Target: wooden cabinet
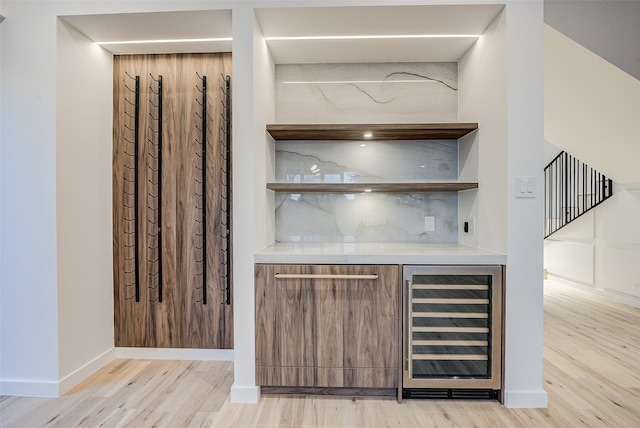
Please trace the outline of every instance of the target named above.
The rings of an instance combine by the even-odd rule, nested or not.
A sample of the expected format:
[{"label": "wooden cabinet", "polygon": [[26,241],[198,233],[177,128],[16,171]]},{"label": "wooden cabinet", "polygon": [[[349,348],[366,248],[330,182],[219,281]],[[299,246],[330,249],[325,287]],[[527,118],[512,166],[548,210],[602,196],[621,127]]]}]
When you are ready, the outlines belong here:
[{"label": "wooden cabinet", "polygon": [[399,381],[398,369],[400,332],[399,311],[399,266],[359,265],[279,265],[258,264],[255,269],[256,299],[256,378],[260,386],[372,388],[397,388]]}]

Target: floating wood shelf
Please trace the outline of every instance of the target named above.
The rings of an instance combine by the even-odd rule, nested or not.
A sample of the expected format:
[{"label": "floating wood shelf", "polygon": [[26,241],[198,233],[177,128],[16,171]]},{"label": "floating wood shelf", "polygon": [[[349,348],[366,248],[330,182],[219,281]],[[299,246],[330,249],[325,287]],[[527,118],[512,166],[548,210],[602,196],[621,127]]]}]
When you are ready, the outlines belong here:
[{"label": "floating wood shelf", "polygon": [[267,183],[267,188],[276,192],[299,193],[350,193],[379,192],[398,193],[396,192],[411,193],[438,192],[454,192],[478,188],[478,183],[466,182],[432,182],[430,183]]},{"label": "floating wood shelf", "polygon": [[[422,140],[445,139],[458,139],[478,129],[478,123],[425,123],[423,124],[271,124],[266,126],[267,132],[276,140],[349,140],[353,141],[370,140]],[[371,133],[371,137],[364,137],[365,133]]]}]

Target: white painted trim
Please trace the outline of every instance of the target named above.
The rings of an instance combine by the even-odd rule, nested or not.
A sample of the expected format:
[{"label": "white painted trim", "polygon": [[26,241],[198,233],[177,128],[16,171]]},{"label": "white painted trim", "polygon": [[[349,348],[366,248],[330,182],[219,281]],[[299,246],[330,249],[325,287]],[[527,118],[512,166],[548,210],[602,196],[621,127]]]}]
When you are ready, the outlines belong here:
[{"label": "white painted trim", "polygon": [[234,361],[234,350],[202,349],[170,348],[146,348],[124,347],[117,347],[115,350],[115,358],[140,359],[154,359],[177,360],[190,360],[213,361]]},{"label": "white painted trim", "polygon": [[[99,370],[115,358],[140,359],[198,360],[203,361],[234,361],[234,350],[163,348],[122,348],[110,349],[58,381],[8,380],[0,380],[0,395],[39,397],[59,397]],[[256,403],[259,398],[259,390],[252,392],[250,387],[245,391],[241,389],[236,394],[241,402]]]},{"label": "white painted trim", "polygon": [[510,408],[548,408],[548,397],[547,392],[541,389],[542,390],[505,391],[504,402],[505,407]]},{"label": "white painted trim", "polygon": [[557,275],[552,272],[548,272],[547,279],[548,281],[568,286],[594,294],[620,303],[640,309],[640,298],[613,292],[596,288],[592,285],[584,284],[580,282]]},{"label": "white painted trim", "polygon": [[116,356],[115,348],[113,347],[61,379],[58,383],[59,396],[63,395],[81,382],[89,377],[114,359]]},{"label": "white painted trim", "polygon": [[0,380],[0,395],[2,395],[36,397],[50,397],[55,398],[59,397],[59,382],[54,381],[13,380]]},{"label": "white painted trim", "polygon": [[37,397],[59,397],[90,376],[115,358],[115,348],[111,348],[63,378],[57,381],[51,381],[43,380],[39,381],[29,380],[0,380],[0,395],[22,396]]},{"label": "white painted trim", "polygon": [[233,403],[258,403],[260,398],[260,388],[257,386],[245,386],[237,385],[234,383],[231,388],[230,393],[230,401]]}]

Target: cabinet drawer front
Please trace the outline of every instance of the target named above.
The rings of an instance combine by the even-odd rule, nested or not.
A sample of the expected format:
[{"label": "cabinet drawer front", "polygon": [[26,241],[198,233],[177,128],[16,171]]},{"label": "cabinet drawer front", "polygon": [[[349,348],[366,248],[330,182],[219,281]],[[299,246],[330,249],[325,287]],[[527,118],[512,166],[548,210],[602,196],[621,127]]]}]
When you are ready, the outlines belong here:
[{"label": "cabinet drawer front", "polygon": [[[358,375],[334,374],[331,369],[397,369],[399,354],[398,344],[400,331],[399,318],[399,266],[357,265],[256,265],[256,365],[279,367],[311,367],[324,370],[318,373],[321,386],[336,387],[365,387],[357,384],[368,375]],[[355,385],[341,385],[347,380]],[[367,385],[377,383],[369,381]]]},{"label": "cabinet drawer front", "polygon": [[377,388],[396,388],[398,385],[398,369],[394,367],[395,368],[368,368],[344,369],[345,375],[345,386],[350,387]]},{"label": "cabinet drawer front", "polygon": [[315,378],[316,376],[315,369],[310,367],[291,367],[269,366],[256,366],[256,382],[258,385],[269,386],[315,386]]},{"label": "cabinet drawer front", "polygon": [[289,367],[257,366],[256,373],[256,381],[259,385],[268,386],[315,387],[321,388],[326,387],[353,388],[395,388],[398,384],[398,370],[394,368],[363,368],[353,369],[331,368]]}]

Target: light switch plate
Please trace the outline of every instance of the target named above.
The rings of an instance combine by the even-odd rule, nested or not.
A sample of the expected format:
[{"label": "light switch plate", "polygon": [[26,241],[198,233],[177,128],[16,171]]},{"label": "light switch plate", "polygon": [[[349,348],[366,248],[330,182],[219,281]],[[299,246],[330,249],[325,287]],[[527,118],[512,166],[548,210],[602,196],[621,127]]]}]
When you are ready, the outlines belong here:
[{"label": "light switch plate", "polygon": [[516,198],[537,198],[537,177],[530,177],[520,176],[516,177],[516,181],[515,185],[516,189]]}]

